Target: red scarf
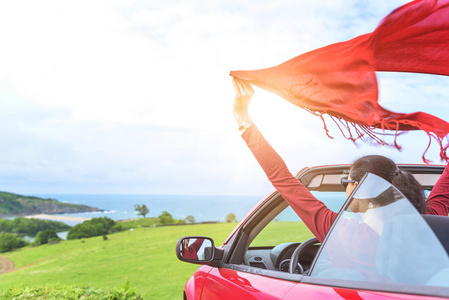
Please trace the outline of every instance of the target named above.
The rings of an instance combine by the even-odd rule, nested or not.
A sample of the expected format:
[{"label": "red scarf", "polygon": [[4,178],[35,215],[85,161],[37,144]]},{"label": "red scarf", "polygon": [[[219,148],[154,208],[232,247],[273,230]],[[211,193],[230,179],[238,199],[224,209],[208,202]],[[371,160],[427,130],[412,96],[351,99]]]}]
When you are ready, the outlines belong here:
[{"label": "red scarf", "polygon": [[[382,144],[387,144],[377,136],[384,134],[384,130],[395,130],[395,136],[404,131],[415,130],[424,130],[429,136],[429,145],[423,155],[424,162],[428,163],[425,154],[430,145],[432,136],[438,141],[441,150],[440,155],[441,159],[448,160],[446,153],[449,144],[443,145],[443,138],[449,134],[449,123],[432,115],[422,112],[418,112],[406,114],[389,111],[379,105],[376,71],[410,72],[449,75],[449,0],[416,0],[397,9],[385,17],[374,32],[360,36],[348,41],[334,44],[300,55],[277,66],[265,69],[248,71],[232,71],[231,75],[235,76],[274,93],[294,104],[322,117],[327,113],[338,125],[346,128],[348,133],[347,138],[354,141],[367,136]],[[375,133],[375,128],[383,130]],[[400,149],[395,140],[394,145]]]}]

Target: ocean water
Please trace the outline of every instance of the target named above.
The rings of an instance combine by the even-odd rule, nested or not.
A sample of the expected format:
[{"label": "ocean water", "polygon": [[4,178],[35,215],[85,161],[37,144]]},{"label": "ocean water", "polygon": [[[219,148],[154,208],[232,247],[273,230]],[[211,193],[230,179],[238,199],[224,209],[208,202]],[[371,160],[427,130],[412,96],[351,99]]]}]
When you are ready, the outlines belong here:
[{"label": "ocean water", "polygon": [[[234,213],[238,220],[242,219],[251,209],[255,205],[264,197],[262,196],[240,196],[218,195],[123,195],[101,194],[39,194],[38,197],[55,199],[61,202],[87,205],[104,210],[104,212],[76,213],[77,214],[61,214],[61,216],[67,216],[91,218],[98,217],[106,217],[116,220],[120,220],[136,218],[142,218],[134,211],[134,205],[139,204],[145,204],[149,210],[147,217],[158,217],[163,211],[167,211],[176,219],[183,219],[190,215],[194,216],[196,222],[215,221],[225,221],[226,216],[230,213]],[[67,224],[74,225],[80,222],[66,221]]]},{"label": "ocean water", "polygon": [[[62,202],[87,205],[105,210],[102,212],[78,213],[74,214],[61,214],[61,216],[68,216],[89,218],[100,217],[106,217],[116,220],[122,220],[136,218],[141,218],[134,209],[134,205],[139,204],[145,204],[150,210],[146,217],[158,217],[163,211],[167,211],[176,219],[184,219],[191,214],[195,218],[196,222],[215,221],[219,221],[224,222],[228,213],[234,213],[239,221],[264,197],[262,196],[200,195],[129,195],[95,194],[39,194],[38,197],[55,199]],[[346,198],[345,193],[313,192],[313,194],[331,209],[337,213]],[[292,210],[284,213],[277,218],[280,221],[293,221],[299,219]],[[80,222],[70,221],[63,221],[72,226]]]},{"label": "ocean water", "polygon": [[[239,222],[264,196],[195,195],[122,195],[100,194],[39,194],[38,197],[55,199],[61,202],[86,205],[105,210],[102,212],[78,213],[74,214],[56,214],[56,216],[85,217],[83,218],[106,217],[116,220],[121,220],[137,218],[141,218],[134,210],[134,205],[139,204],[145,204],[150,210],[147,217],[158,217],[163,211],[167,211],[176,219],[184,219],[190,215],[194,216],[196,222],[217,221],[224,222],[226,217],[230,213],[234,213]],[[339,211],[346,198],[344,193],[320,192],[311,192],[328,207],[335,212]],[[276,221],[298,221],[299,218],[293,210],[289,208],[276,217]],[[61,221],[69,225],[73,226],[79,223],[79,221]],[[66,239],[67,231],[57,233],[62,239]],[[28,237],[29,241],[33,241],[34,237]]]}]

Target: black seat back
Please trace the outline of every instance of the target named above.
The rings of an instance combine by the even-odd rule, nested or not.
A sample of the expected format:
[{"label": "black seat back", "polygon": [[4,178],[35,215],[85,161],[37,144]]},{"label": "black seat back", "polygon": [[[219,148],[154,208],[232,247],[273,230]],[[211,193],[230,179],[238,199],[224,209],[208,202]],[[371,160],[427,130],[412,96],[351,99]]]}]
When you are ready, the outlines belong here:
[{"label": "black seat back", "polygon": [[449,217],[445,216],[435,215],[423,215],[423,217],[440,241],[447,253],[449,254]]},{"label": "black seat back", "polygon": [[[379,242],[376,259],[376,265],[378,273],[398,283],[424,285],[438,273],[444,269],[449,269],[449,260],[448,256],[449,244],[449,217],[441,216],[419,216],[417,212],[412,214],[399,215],[392,218],[385,223]],[[437,240],[441,242],[441,246],[437,244]],[[432,235],[431,229],[436,234]]]}]

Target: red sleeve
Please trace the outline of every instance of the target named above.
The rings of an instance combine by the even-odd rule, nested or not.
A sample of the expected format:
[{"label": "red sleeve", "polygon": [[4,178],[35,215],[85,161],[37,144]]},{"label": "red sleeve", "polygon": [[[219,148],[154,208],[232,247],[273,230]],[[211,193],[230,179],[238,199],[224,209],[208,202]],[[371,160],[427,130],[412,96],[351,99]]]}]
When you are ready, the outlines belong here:
[{"label": "red sleeve", "polygon": [[268,143],[264,138],[255,125],[251,125],[242,135],[245,141],[272,184],[276,188],[286,201],[298,215],[319,241],[323,240],[336,217],[338,215],[326,207],[322,202],[315,198],[303,184],[290,173],[286,165],[282,159]]},{"label": "red sleeve", "polygon": [[193,243],[192,243],[190,247],[189,246],[189,250],[191,248],[193,248],[195,252],[199,252],[198,251],[201,247],[201,246],[204,241],[204,239],[198,239]]},{"label": "red sleeve", "polygon": [[442,174],[437,182],[433,188],[430,194],[426,203],[427,214],[448,216],[449,212],[449,163],[445,168]]}]

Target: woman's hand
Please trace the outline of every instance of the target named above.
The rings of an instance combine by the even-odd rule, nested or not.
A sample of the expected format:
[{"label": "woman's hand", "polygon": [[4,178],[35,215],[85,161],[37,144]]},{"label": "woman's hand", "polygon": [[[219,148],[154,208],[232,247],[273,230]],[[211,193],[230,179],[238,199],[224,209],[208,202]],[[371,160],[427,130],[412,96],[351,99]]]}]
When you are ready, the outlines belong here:
[{"label": "woman's hand", "polygon": [[233,112],[235,118],[239,126],[243,124],[244,121],[252,122],[248,112],[248,108],[251,100],[255,92],[250,83],[240,79],[233,76],[232,79],[235,92],[235,99],[234,103]]}]

